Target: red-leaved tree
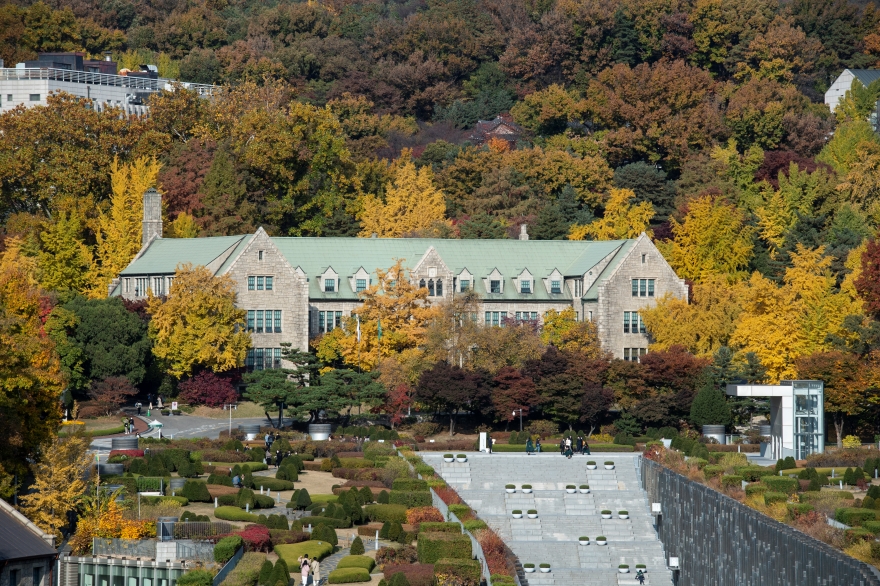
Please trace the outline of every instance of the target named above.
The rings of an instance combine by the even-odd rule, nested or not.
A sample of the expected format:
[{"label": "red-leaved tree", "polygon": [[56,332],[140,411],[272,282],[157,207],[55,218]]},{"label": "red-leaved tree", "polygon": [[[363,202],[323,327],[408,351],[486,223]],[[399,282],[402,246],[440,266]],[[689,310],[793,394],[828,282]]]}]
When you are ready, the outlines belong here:
[{"label": "red-leaved tree", "polygon": [[861,258],[861,274],[854,282],[855,287],[864,304],[865,312],[880,320],[880,242],[876,239],[872,239],[867,242],[865,250]]},{"label": "red-leaved tree", "polygon": [[238,398],[238,393],[229,378],[219,376],[210,370],[206,370],[183,382],[179,386],[181,399],[190,405],[201,404],[211,407],[217,407],[222,405],[236,402]]},{"label": "red-leaved tree", "polygon": [[90,386],[89,395],[92,400],[108,415],[115,413],[127,400],[137,394],[137,390],[126,377],[120,376],[108,377],[100,381],[93,381]]},{"label": "red-leaved tree", "polygon": [[541,399],[536,390],[535,383],[530,377],[523,375],[520,370],[510,366],[505,366],[499,370],[492,382],[491,399],[495,415],[498,420],[509,422],[519,415],[518,409],[523,409],[523,415],[528,416],[530,407],[537,405]]}]

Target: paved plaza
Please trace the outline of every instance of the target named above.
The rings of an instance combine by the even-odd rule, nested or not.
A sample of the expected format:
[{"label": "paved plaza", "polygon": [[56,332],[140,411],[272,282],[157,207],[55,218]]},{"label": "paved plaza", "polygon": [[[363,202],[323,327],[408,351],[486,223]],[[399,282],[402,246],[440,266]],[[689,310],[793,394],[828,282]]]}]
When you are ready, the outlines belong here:
[{"label": "paved plaza", "polygon": [[[646,493],[640,488],[637,454],[622,453],[576,456],[569,460],[558,454],[526,455],[469,453],[467,463],[445,463],[441,454],[422,453],[422,456],[505,541],[522,563],[551,563],[551,573],[525,573],[529,586],[598,586],[635,585],[635,564],[646,564],[646,583],[655,586],[672,586],[672,577],[667,569],[663,547],[657,537]],[[567,494],[566,485],[590,485],[590,494]],[[629,564],[631,573],[622,574],[617,571],[620,564]],[[595,545],[595,538],[601,535],[607,538],[607,546]],[[528,519],[525,514],[530,508],[538,511],[537,519]],[[613,510],[612,519],[601,519],[601,510]],[[532,484],[533,492],[529,494],[521,492],[522,484]],[[589,536],[591,545],[579,545],[579,536]],[[514,519],[511,512],[516,509],[523,510],[523,519]],[[605,470],[603,464],[606,460],[615,462],[614,470]],[[516,484],[516,493],[506,493],[505,484]],[[587,470],[587,462],[592,460],[599,464],[595,470]],[[629,519],[618,519],[620,510],[628,511]]]}]

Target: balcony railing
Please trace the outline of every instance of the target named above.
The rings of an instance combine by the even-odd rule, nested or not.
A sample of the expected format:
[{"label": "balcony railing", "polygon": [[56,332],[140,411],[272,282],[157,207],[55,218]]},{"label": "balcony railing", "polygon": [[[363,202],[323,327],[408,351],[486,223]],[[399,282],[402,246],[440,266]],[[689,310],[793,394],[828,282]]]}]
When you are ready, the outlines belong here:
[{"label": "balcony railing", "polygon": [[[161,90],[171,90],[176,80],[163,78],[153,79],[138,77],[49,68],[0,68],[0,81],[19,80],[47,80],[103,86],[110,86],[157,92]],[[211,95],[220,88],[214,85],[180,82],[180,85],[186,89],[194,91],[201,95]]]}]

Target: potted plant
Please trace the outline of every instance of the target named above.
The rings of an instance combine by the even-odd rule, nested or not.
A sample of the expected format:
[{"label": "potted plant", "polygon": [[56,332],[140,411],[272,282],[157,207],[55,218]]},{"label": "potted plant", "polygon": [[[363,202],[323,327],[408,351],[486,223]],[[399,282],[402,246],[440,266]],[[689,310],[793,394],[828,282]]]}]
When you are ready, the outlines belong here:
[{"label": "potted plant", "polygon": [[628,519],[629,517],[628,511],[624,510],[622,510],[618,512],[618,514],[620,519]]},{"label": "potted plant", "polygon": [[591,491],[589,485],[584,484],[579,486],[579,492],[583,494],[587,494]]},{"label": "potted plant", "polygon": [[587,536],[580,536],[578,542],[579,540],[580,545],[589,545],[590,543],[590,538]]},{"label": "potted plant", "polygon": [[537,510],[533,509],[527,510],[527,514],[528,518],[533,519],[537,518],[538,514]]},{"label": "potted plant", "polygon": [[505,487],[506,492],[509,493],[515,493],[515,485],[511,484],[506,484]]},{"label": "potted plant", "polygon": [[522,510],[516,509],[517,510],[513,510],[512,513],[513,518],[519,519],[522,518]]},{"label": "potted plant", "polygon": [[522,488],[523,493],[527,493],[527,494],[532,492],[532,485],[528,484],[524,484],[523,483]]},{"label": "potted plant", "polygon": [[531,563],[525,563],[527,564],[523,564],[524,571],[527,573],[534,573],[535,571],[535,564]]},{"label": "potted plant", "polygon": [[605,536],[598,536],[596,539],[596,544],[602,546],[606,545],[607,544],[607,540]]},{"label": "potted plant", "polygon": [[539,568],[542,573],[549,573],[550,571],[550,564],[546,563],[541,563],[540,565],[539,563]]},{"label": "potted plant", "polygon": [[574,485],[567,485],[566,488],[566,492],[572,494],[576,492],[576,486]]},{"label": "potted plant", "polygon": [[456,457],[457,462],[462,463],[466,462],[467,458],[466,454],[457,454]]},{"label": "potted plant", "polygon": [[610,510],[602,510],[601,513],[601,517],[604,519],[611,519],[612,517],[612,511]]},{"label": "potted plant", "polygon": [[644,564],[636,564],[635,568],[636,568],[637,571],[641,571],[643,573],[647,573],[646,565]]},{"label": "potted plant", "polygon": [[454,458],[453,454],[449,453],[448,454],[444,454],[443,459],[444,457],[444,462],[448,463],[452,463],[454,460]]},{"label": "potted plant", "polygon": [[587,469],[590,470],[595,470],[597,467],[597,465],[595,461],[588,461],[587,464]]},{"label": "potted plant", "polygon": [[608,470],[613,470],[615,466],[613,461],[605,461],[604,464],[605,469]]},{"label": "potted plant", "polygon": [[618,567],[619,573],[623,574],[628,573],[629,573],[629,566],[626,564],[620,564]]}]

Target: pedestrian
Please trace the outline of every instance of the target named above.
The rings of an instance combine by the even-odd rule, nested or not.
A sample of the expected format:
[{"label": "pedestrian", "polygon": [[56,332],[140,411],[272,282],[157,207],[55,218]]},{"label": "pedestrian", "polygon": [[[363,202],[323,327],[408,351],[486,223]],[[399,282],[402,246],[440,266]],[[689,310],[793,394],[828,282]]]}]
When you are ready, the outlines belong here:
[{"label": "pedestrian", "polygon": [[584,441],[582,435],[578,435],[577,440],[576,449],[576,453],[582,454],[583,447],[583,443]]},{"label": "pedestrian", "polygon": [[309,573],[311,568],[309,559],[308,554],[304,554],[302,559],[300,568],[301,570],[302,586],[308,586]]},{"label": "pedestrian", "polygon": [[264,462],[265,462],[267,466],[271,466],[272,461],[272,457],[271,452],[267,449],[266,448]]},{"label": "pedestrian", "polygon": [[275,467],[278,468],[280,464],[282,456],[280,450],[276,450],[275,459]]},{"label": "pedestrian", "polygon": [[559,445],[560,455],[565,455],[565,438],[561,439]]},{"label": "pedestrian", "polygon": [[528,438],[526,444],[526,451],[527,455],[531,455],[531,453],[533,450],[533,444],[531,438]]},{"label": "pedestrian", "polygon": [[571,459],[573,454],[572,449],[572,441],[570,437],[569,437],[565,439],[565,455],[567,459]]},{"label": "pedestrian", "polygon": [[129,427],[130,433],[133,433],[135,428],[134,420],[133,417],[130,417],[128,423],[129,423]]},{"label": "pedestrian", "polygon": [[265,446],[267,452],[271,444],[270,443],[270,437],[268,433],[267,433],[264,438]]},{"label": "pedestrian", "polygon": [[138,402],[136,404],[137,411],[137,415],[140,416],[141,414],[142,403]]},{"label": "pedestrian", "polygon": [[583,449],[586,454],[587,455],[591,455],[591,453],[590,448],[586,437],[584,440],[584,444]]},{"label": "pedestrian", "polygon": [[127,421],[125,421],[124,424],[124,434],[128,435],[129,433],[129,426]]},{"label": "pedestrian", "polygon": [[153,405],[152,401],[149,402],[148,410],[148,414],[149,416],[149,412],[153,409]]},{"label": "pedestrian", "polygon": [[317,586],[320,584],[320,563],[317,558],[313,558],[311,565],[311,569],[313,577],[313,583]]},{"label": "pedestrian", "polygon": [[637,573],[636,578],[640,585],[644,585],[645,581],[645,577],[641,569]]},{"label": "pedestrian", "polygon": [[542,451],[542,447],[540,438],[537,438],[536,440],[536,444],[535,449],[536,447],[536,453],[541,453]]}]

